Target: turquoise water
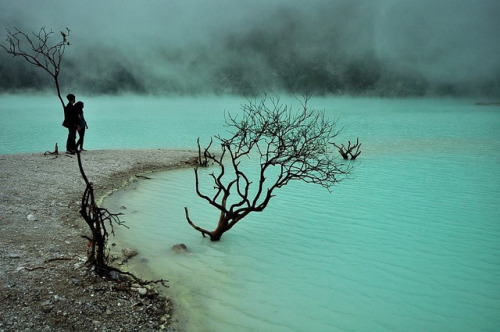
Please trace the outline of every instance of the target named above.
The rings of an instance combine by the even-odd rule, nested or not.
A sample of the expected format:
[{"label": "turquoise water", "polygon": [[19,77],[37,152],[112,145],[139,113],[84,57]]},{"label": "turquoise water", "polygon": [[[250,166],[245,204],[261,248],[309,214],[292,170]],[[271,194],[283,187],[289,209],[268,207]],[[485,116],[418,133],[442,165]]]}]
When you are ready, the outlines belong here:
[{"label": "turquoise water", "polygon": [[[214,244],[187,225],[183,208],[188,205],[193,221],[210,229],[217,222],[217,212],[195,195],[193,170],[187,169],[154,174],[151,180],[140,181],[109,197],[104,203],[109,209],[122,212],[130,229],[119,228],[119,242],[139,248],[140,256],[147,259],[148,276],[170,279],[169,292],[175,299],[189,331],[496,331],[500,325],[500,117],[499,106],[477,106],[470,100],[317,98],[310,105],[323,109],[345,127],[339,140],[361,138],[362,152],[352,177],[335,187],[332,194],[315,186],[296,183],[281,190],[263,213],[250,215]],[[87,119],[104,133],[89,130],[88,148],[124,148],[143,147],[194,148],[198,136],[205,137],[221,131],[224,110],[235,110],[242,101],[237,98],[176,99],[135,97],[132,103],[122,99],[102,97],[88,102]],[[23,136],[13,144],[3,132],[7,125],[2,121],[0,135],[1,153],[45,150],[28,146]],[[174,254],[169,248],[176,243],[186,243],[189,254]],[[18,103],[30,105],[31,100],[19,99]],[[110,125],[118,115],[118,126]]]},{"label": "turquoise water", "polygon": [[[162,173],[108,199],[106,204],[115,209],[126,205],[125,218],[131,229],[119,233],[126,243],[140,248],[155,276],[170,279],[171,293],[187,316],[189,331],[472,331],[495,331],[500,325],[500,156],[500,111],[498,107],[478,107],[469,102],[446,100],[376,100],[322,99],[316,103],[333,116],[339,116],[345,128],[342,135],[360,136],[364,148],[353,177],[339,184],[332,194],[312,185],[294,184],[279,192],[265,212],[246,217],[216,244],[204,239],[185,222],[183,207],[188,205],[192,219],[202,226],[214,228],[218,214],[195,195],[193,170],[181,170]],[[168,250],[174,243],[185,243],[191,251],[186,255],[177,255]]]},{"label": "turquoise water", "polygon": [[[225,110],[238,109],[242,99],[217,97],[181,98],[122,96],[113,97],[81,96],[77,95],[77,100],[81,100],[85,103],[84,112],[89,127],[85,137],[85,148],[90,149],[184,148],[197,148],[196,140],[199,136],[203,139],[220,132],[221,124]],[[56,96],[0,95],[0,154],[27,152],[53,151],[55,143],[58,143],[60,151],[65,151],[67,129],[62,127],[63,109]]]}]

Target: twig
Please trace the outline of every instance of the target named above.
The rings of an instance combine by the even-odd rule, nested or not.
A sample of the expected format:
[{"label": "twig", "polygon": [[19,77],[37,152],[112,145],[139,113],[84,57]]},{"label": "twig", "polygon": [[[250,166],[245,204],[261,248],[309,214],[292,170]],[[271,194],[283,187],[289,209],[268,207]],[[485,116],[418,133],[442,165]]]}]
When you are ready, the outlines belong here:
[{"label": "twig", "polygon": [[45,269],[45,267],[43,266],[37,266],[33,267],[25,267],[23,268],[29,271],[31,271],[39,269]]},{"label": "twig", "polygon": [[59,258],[53,258],[45,260],[44,263],[48,263],[54,261],[69,260],[73,260],[73,258],[61,257],[57,257]]}]

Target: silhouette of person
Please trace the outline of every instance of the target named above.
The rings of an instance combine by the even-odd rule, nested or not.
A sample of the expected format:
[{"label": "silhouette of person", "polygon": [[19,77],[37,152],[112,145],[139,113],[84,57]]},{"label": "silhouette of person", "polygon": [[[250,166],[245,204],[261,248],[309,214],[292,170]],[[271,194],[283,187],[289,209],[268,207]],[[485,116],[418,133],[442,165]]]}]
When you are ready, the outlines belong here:
[{"label": "silhouette of person", "polygon": [[78,116],[78,122],[77,129],[79,136],[79,138],[76,144],[76,148],[80,150],[81,151],[86,151],[83,147],[85,132],[86,129],[88,129],[87,123],[84,117],[83,111],[84,105],[83,101],[79,101],[75,103],[74,107],[76,112]]},{"label": "silhouette of person", "polygon": [[77,127],[79,123],[79,119],[74,106],[75,101],[75,97],[72,93],[67,95],[68,102],[64,109],[64,120],[62,125],[68,129],[68,135],[66,145],[66,153],[70,154],[74,154],[76,151],[76,142],[75,144]]}]

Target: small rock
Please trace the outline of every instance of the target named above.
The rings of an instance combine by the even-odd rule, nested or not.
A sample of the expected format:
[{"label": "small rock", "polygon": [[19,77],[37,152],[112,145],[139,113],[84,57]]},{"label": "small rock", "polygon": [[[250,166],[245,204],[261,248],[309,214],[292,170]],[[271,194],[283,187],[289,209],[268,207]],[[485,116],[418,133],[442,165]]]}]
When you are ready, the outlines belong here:
[{"label": "small rock", "polygon": [[126,249],[122,249],[122,252],[125,257],[130,258],[136,256],[138,254],[137,250],[136,250],[132,248],[124,248]]},{"label": "small rock", "polygon": [[28,214],[27,219],[29,221],[36,221],[38,220],[36,216],[33,214]]},{"label": "small rock", "polygon": [[42,312],[47,313],[51,312],[54,306],[52,305],[50,301],[46,301],[41,304],[41,308]]},{"label": "small rock", "polygon": [[145,288],[138,288],[137,290],[139,294],[139,295],[143,296],[147,294],[147,289]]},{"label": "small rock", "polygon": [[172,246],[171,250],[177,253],[182,253],[187,252],[187,247],[186,245],[181,243],[182,244],[176,244]]},{"label": "small rock", "polygon": [[111,278],[111,279],[116,280],[118,280],[120,276],[120,274],[116,271],[113,271],[109,272],[109,274]]}]

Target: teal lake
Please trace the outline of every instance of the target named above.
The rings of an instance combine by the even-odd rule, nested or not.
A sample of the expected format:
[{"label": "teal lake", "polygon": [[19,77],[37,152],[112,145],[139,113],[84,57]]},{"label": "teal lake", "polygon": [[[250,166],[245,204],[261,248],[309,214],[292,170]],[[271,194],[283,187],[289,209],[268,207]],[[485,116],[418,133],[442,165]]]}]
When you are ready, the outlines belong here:
[{"label": "teal lake", "polygon": [[[189,208],[191,218],[202,227],[215,228],[218,212],[196,195],[193,169],[184,169],[155,173],[108,197],[103,204],[113,212],[121,212],[129,229],[119,228],[116,241],[121,245],[135,247],[140,253],[133,264],[148,277],[168,279],[170,288],[165,291],[173,298],[188,331],[498,331],[500,319],[500,106],[478,106],[470,99],[397,99],[325,97],[311,99],[310,107],[322,110],[343,129],[338,138],[341,143],[360,138],[363,147],[352,176],[334,187],[332,193],[313,185],[294,183],[278,191],[264,212],[251,214],[223,236],[220,242],[212,243],[189,226],[184,216],[184,206]],[[85,115],[89,125],[85,146],[87,150],[148,148],[195,149],[198,136],[206,143],[213,134],[224,133],[224,112],[237,113],[244,99],[233,97],[122,97],[85,97]],[[0,96],[0,153],[42,153],[58,142],[60,151],[64,151],[67,130],[62,127],[62,107],[54,96],[6,96]],[[189,250],[188,254],[176,254],[169,249],[176,243],[184,243]],[[215,167],[202,170],[201,177],[207,179]],[[293,98],[285,97],[283,102],[299,107]]]}]

